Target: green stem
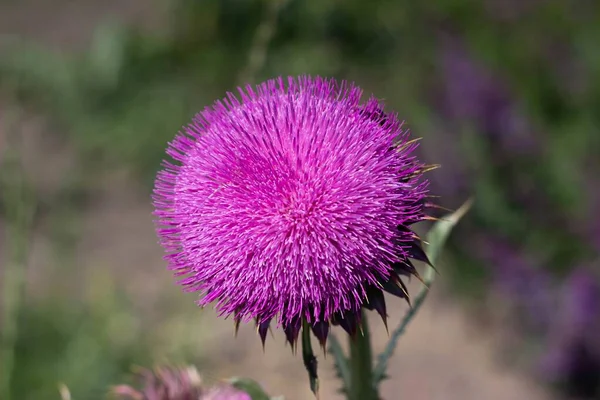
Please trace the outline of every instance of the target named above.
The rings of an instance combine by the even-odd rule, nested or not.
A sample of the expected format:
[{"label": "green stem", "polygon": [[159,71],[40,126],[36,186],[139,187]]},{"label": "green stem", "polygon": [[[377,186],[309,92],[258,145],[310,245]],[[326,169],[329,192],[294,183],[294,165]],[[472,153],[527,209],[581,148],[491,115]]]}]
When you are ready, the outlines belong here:
[{"label": "green stem", "polygon": [[309,324],[304,320],[302,324],[302,350],[303,360],[304,364],[309,376],[310,387],[312,392],[318,397],[319,387],[319,383],[317,369],[317,360],[313,352],[311,341],[310,332],[311,332]]},{"label": "green stem", "polygon": [[354,337],[350,337],[349,341],[350,353],[350,387],[348,388],[348,396],[349,400],[377,400],[378,396],[372,382],[372,352],[368,322],[364,313],[362,315],[362,335],[359,331]]}]

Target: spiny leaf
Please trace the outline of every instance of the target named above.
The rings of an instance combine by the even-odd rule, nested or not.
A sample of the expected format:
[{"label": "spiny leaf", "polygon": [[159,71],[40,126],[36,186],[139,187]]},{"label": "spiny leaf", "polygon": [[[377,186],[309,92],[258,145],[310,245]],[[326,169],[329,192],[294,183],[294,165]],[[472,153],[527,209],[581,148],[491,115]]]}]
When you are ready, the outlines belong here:
[{"label": "spiny leaf", "polygon": [[[386,377],[386,372],[389,361],[397,345],[399,339],[422,305],[427,295],[435,277],[435,270],[430,266],[426,266],[426,271],[424,275],[424,286],[416,297],[413,306],[407,313],[398,326],[392,333],[388,342],[383,352],[379,354],[377,362],[373,372],[373,383],[376,388]],[[426,249],[426,253],[428,258],[432,264],[436,263],[440,253],[452,229],[470,208],[472,204],[471,199],[466,202],[455,212],[439,220],[431,229],[428,233],[427,238],[429,244]]]},{"label": "spiny leaf", "polygon": [[453,228],[468,211],[472,205],[473,200],[469,199],[456,211],[446,216],[432,227],[428,233],[427,237],[430,244],[426,247],[426,252],[431,262],[435,264],[444,245]]},{"label": "spiny leaf", "polygon": [[334,366],[338,377],[342,380],[343,384],[341,391],[347,393],[348,389],[350,386],[350,372],[348,360],[343,351],[336,337],[331,333],[328,339],[329,344],[328,348],[328,352],[333,355],[334,361]]}]

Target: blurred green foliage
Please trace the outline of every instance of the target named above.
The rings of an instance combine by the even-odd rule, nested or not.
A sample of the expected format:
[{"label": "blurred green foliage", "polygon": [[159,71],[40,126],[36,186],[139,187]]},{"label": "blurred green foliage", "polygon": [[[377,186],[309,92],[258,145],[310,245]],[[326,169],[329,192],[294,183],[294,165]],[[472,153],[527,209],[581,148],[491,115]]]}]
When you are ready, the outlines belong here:
[{"label": "blurred green foliage", "polygon": [[[280,75],[319,74],[357,80],[367,93],[374,92],[409,122],[413,131],[425,138],[424,157],[431,162],[439,162],[426,147],[456,147],[462,165],[443,168],[462,170],[466,184],[456,181],[437,182],[433,172],[433,187],[455,185],[442,202],[451,208],[473,194],[477,200],[459,238],[453,240],[456,284],[462,290],[482,295],[490,270],[484,267],[470,241],[481,232],[507,241],[537,256],[545,267],[561,276],[597,252],[584,230],[576,232],[572,227],[589,223],[589,198],[585,191],[598,180],[600,143],[600,57],[596,47],[600,31],[600,11],[596,2],[552,1],[513,6],[509,17],[493,11],[503,1],[437,0],[429,2],[288,0],[281,8],[266,60],[252,81]],[[67,141],[75,146],[83,179],[74,180],[66,193],[87,192],[94,177],[120,165],[132,167],[149,190],[167,143],[192,115],[228,91],[233,91],[253,49],[254,36],[269,7],[268,0],[173,0],[168,29],[151,35],[133,28],[111,23],[98,27],[88,49],[82,53],[58,53],[19,38],[5,41],[0,49],[0,88],[16,100],[48,115]],[[51,398],[57,381],[67,380],[76,398],[93,399],[132,364],[147,361],[144,341],[115,338],[106,327],[127,322],[122,301],[108,297],[99,302],[53,303],[46,300],[28,300],[19,318],[20,330],[17,346],[13,395],[15,399]],[[444,85],[443,65],[440,59],[440,32],[460,36],[472,57],[502,81],[538,136],[540,151],[535,154],[498,155],[497,146],[479,128],[467,123],[449,123],[437,109],[440,87]],[[80,195],[62,199],[63,210],[79,210]]]},{"label": "blurred green foliage", "polygon": [[25,305],[19,319],[20,332],[15,349],[16,360],[12,391],[14,399],[58,399],[58,382],[66,383],[74,399],[94,399],[105,398],[109,385],[120,381],[133,365],[151,364],[147,348],[152,342],[140,340],[142,336],[135,316],[127,307],[127,299],[110,292],[111,285],[101,279],[92,290],[101,291],[95,298],[73,304],[72,300],[51,298],[42,302],[29,300]]}]

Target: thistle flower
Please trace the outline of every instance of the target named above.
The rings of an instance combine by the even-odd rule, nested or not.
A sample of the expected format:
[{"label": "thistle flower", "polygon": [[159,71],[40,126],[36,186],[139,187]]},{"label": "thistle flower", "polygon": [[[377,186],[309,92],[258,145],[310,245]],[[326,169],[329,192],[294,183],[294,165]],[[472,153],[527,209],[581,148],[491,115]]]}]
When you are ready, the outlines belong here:
[{"label": "thistle flower", "polygon": [[120,399],[141,400],[251,400],[250,395],[227,384],[223,384],[210,388],[206,389],[202,387],[202,381],[198,372],[195,367],[189,367],[184,368],[164,367],[157,368],[153,371],[144,369],[139,372],[138,376],[142,382],[140,390],[127,385],[119,385],[114,387],[112,391],[113,395]]},{"label": "thistle flower", "polygon": [[383,113],[382,104],[374,98],[360,104],[362,90],[350,83],[319,78],[301,77],[266,81],[254,88],[249,85],[239,91],[241,100],[232,94],[196,115],[168,147],[167,153],[172,158],[158,174],[153,198],[158,232],[169,266],[186,290],[200,293],[199,306],[213,303],[221,316],[233,315],[236,324],[255,319],[263,345],[271,322],[281,325],[293,349],[303,322],[307,323],[324,347],[331,324],[339,325],[353,336],[361,326],[361,308],[377,311],[385,321],[387,315],[383,291],[408,300],[409,296],[401,276],[419,276],[410,259],[427,261],[418,237],[410,229],[411,225],[425,219],[427,184],[420,176],[431,167],[419,163],[411,154],[417,145],[394,113]]},{"label": "thistle flower", "polygon": [[201,398],[202,392],[201,386],[202,382],[199,373],[194,367],[180,368],[160,367],[153,371],[144,369],[137,374],[142,383],[140,390],[127,385],[119,385],[114,387],[112,391],[113,395],[120,399],[143,400],[197,400]]}]

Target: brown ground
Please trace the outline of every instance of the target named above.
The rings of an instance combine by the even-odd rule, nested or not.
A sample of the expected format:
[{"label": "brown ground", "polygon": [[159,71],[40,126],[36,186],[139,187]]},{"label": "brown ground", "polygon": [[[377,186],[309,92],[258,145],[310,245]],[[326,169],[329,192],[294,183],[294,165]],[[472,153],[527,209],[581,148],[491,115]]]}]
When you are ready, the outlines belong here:
[{"label": "brown ground", "polygon": [[[551,398],[546,392],[516,371],[501,368],[496,364],[498,339],[486,331],[475,329],[467,313],[451,299],[447,298],[433,287],[431,297],[401,341],[389,371],[392,378],[383,385],[384,399],[505,400],[541,400]],[[127,282],[126,289],[143,310],[151,311],[160,308],[166,287],[175,296],[180,296],[165,269],[155,237],[148,197],[132,187],[132,182],[127,173],[114,173],[99,184],[100,190],[82,221],[80,241],[76,248],[75,261],[83,271],[77,279],[85,279],[86,274],[100,268],[110,269],[118,281]],[[312,399],[300,356],[292,356],[280,333],[268,342],[265,355],[252,326],[243,327],[235,340],[231,322],[217,319],[211,310],[198,315],[199,333],[193,339],[215,365],[209,377],[243,375],[258,379],[271,394],[284,394],[289,399]],[[18,33],[61,49],[76,49],[84,47],[93,27],[105,17],[112,14],[120,20],[153,25],[159,21],[147,2],[138,0],[66,1],[53,2],[22,0],[0,3],[0,33]],[[50,195],[74,163],[68,148],[51,142],[42,119],[30,118],[21,128],[26,150],[24,154],[30,176],[40,191]],[[34,244],[29,281],[44,280],[44,271],[48,271],[49,239],[38,235]],[[320,356],[321,399],[342,398],[335,394],[337,383],[333,378],[330,359],[323,361]],[[387,337],[381,322],[373,319],[373,333],[377,350],[382,347]],[[391,315],[390,326],[394,327],[407,306],[396,301],[389,311]],[[181,302],[192,303],[193,297],[180,295]],[[0,130],[0,139],[6,132]]]}]

